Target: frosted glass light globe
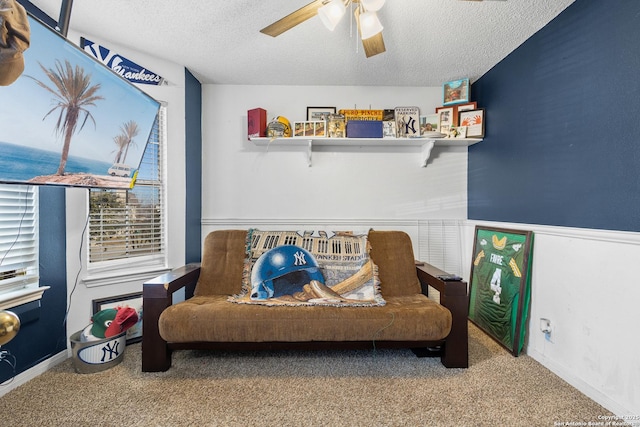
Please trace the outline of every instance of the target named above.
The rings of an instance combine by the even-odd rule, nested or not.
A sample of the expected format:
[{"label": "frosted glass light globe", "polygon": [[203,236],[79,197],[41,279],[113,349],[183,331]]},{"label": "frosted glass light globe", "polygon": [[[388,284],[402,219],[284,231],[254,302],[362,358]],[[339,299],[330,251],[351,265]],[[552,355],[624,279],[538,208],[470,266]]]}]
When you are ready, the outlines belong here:
[{"label": "frosted glass light globe", "polygon": [[342,0],[332,0],[331,2],[325,5],[318,9],[318,15],[325,27],[332,32],[346,11],[346,8]]},{"label": "frosted glass light globe", "polygon": [[375,12],[370,12],[368,11],[360,15],[360,29],[361,37],[363,40],[374,36],[382,31],[383,27],[377,16]]}]

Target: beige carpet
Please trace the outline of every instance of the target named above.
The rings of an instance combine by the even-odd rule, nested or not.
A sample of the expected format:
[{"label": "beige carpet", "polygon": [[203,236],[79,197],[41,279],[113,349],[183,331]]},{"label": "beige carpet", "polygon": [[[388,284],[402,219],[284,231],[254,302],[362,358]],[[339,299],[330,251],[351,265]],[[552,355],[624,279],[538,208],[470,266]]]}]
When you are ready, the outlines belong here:
[{"label": "beige carpet", "polygon": [[324,426],[552,426],[558,423],[598,421],[598,416],[611,414],[526,355],[515,358],[470,324],[470,369],[446,369],[434,358],[417,358],[408,350],[293,352],[210,353],[199,351],[174,352],[172,369],[163,373],[141,373],[140,343],[127,347],[123,363],[109,370],[93,374],[77,374],[68,360],[0,398],[0,423],[4,426]]}]

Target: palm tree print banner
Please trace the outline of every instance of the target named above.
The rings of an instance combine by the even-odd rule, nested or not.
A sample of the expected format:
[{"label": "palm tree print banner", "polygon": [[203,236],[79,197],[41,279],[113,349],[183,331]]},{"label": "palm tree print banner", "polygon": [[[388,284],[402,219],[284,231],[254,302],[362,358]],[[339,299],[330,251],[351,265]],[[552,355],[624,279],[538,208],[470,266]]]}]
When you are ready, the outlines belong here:
[{"label": "palm tree print banner", "polygon": [[0,87],[0,182],[112,188],[132,188],[159,107],[159,103],[30,15],[31,45],[24,53],[25,71],[12,85]]}]

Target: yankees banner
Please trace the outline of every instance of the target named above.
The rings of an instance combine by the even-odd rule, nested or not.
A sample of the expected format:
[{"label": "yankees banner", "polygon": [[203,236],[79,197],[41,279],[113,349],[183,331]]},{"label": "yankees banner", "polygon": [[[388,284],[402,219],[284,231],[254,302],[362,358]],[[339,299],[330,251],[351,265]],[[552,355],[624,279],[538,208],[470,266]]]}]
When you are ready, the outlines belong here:
[{"label": "yankees banner", "polygon": [[129,81],[133,83],[156,85],[160,85],[165,82],[164,78],[119,55],[118,54],[81,36],[80,45],[83,50],[104,64],[113,71]]}]

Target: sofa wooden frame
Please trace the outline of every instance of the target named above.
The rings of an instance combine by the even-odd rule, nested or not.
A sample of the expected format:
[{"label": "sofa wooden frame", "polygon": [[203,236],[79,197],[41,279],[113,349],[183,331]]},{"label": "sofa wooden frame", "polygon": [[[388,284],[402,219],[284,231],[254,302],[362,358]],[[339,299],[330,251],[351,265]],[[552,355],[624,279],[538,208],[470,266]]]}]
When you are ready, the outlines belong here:
[{"label": "sofa wooden frame", "polygon": [[143,309],[142,372],[155,372],[168,370],[171,365],[171,354],[173,350],[194,349],[223,350],[231,351],[250,350],[299,349],[309,350],[328,349],[405,348],[411,348],[418,357],[439,356],[443,365],[449,368],[468,368],[468,293],[467,283],[461,280],[455,281],[444,281],[437,277],[445,272],[429,264],[416,266],[417,275],[422,287],[422,293],[427,295],[429,285],[440,293],[440,304],[449,309],[452,315],[452,329],[446,339],[441,341],[415,342],[400,341],[312,342],[206,342],[168,343],[160,336],[158,322],[161,313],[172,304],[173,293],[185,287],[185,298],[191,298],[200,272],[200,263],[194,263],[178,268],[143,284]]}]

